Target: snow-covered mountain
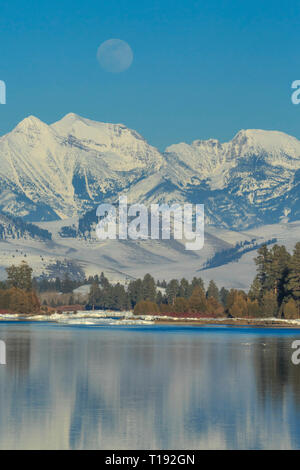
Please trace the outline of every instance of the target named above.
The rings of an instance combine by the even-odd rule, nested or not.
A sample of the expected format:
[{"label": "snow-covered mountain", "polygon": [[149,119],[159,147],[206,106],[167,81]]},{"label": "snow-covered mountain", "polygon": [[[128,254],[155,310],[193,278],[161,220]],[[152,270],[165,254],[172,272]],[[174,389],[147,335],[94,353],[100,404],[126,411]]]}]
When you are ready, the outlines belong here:
[{"label": "snow-covered mountain", "polygon": [[48,220],[82,214],[87,210],[95,206],[106,196],[117,193],[150,174],[159,170],[165,163],[161,154],[147,143],[138,133],[121,125],[98,123],[69,113],[61,121],[49,126],[33,116],[26,118],[11,132],[0,139],[0,210],[12,214],[25,217],[31,220]]},{"label": "snow-covered mountain", "polygon": [[195,203],[199,200],[205,204],[207,220],[213,224],[235,228],[242,228],[281,221],[285,219],[294,220],[299,219],[299,197],[300,141],[293,137],[276,131],[250,130],[241,130],[231,141],[222,144],[216,140],[195,141],[190,145],[183,143],[171,146],[166,149],[165,156],[168,162],[172,167],[172,182],[181,188],[187,199]]},{"label": "snow-covered mountain", "polygon": [[149,204],[153,202],[183,202],[204,203],[207,222],[222,227],[243,229],[248,227],[288,220],[300,220],[300,141],[281,132],[257,130],[241,130],[230,142],[222,143],[213,139],[170,145],[163,154],[146,142],[137,132],[119,124],[109,124],[92,121],[71,113],[50,126],[31,116],[25,119],[11,132],[0,138],[0,211],[34,221],[83,216],[105,200],[116,200],[120,193],[127,194],[129,201],[142,202]]}]

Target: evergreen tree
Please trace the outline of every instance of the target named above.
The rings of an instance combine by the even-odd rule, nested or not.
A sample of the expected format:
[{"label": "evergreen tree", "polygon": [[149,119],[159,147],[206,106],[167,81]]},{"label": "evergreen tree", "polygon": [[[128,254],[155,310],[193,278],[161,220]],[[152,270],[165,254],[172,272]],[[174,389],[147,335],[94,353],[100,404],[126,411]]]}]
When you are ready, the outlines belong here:
[{"label": "evergreen tree", "polygon": [[108,280],[105,276],[103,272],[101,272],[100,279],[98,280],[94,278],[94,282],[99,283],[101,287],[105,289],[109,287],[110,285],[109,281]]},{"label": "evergreen tree", "polygon": [[130,282],[128,286],[128,294],[129,300],[131,307],[134,307],[139,301],[144,300],[143,297],[143,284],[141,279],[136,279],[138,280],[132,281]]},{"label": "evergreen tree", "polygon": [[249,313],[248,311],[247,298],[246,294],[242,291],[237,291],[239,290],[232,289],[229,293],[227,299],[227,307],[229,315],[233,317],[247,317]]},{"label": "evergreen tree", "polygon": [[288,270],[288,266],[291,260],[291,257],[284,246],[280,246],[275,244],[270,251],[271,262],[270,265],[270,287],[276,295],[279,304],[281,304],[282,300],[285,295],[285,287],[287,282]]},{"label": "evergreen tree", "polygon": [[255,300],[260,301],[262,297],[262,288],[258,275],[256,275],[253,281],[248,294],[249,298],[254,301]]},{"label": "evergreen tree", "polygon": [[266,317],[273,317],[277,316],[278,310],[277,296],[275,292],[270,290],[265,292],[262,299],[261,312],[261,316]]},{"label": "evergreen tree", "polygon": [[96,304],[100,303],[101,293],[101,291],[98,284],[95,282],[94,281],[90,288],[89,297],[89,304],[91,304],[93,309],[94,309]]},{"label": "evergreen tree", "polygon": [[179,287],[178,296],[187,299],[191,296],[192,292],[192,287],[189,283],[185,278],[182,278],[180,282]]},{"label": "evergreen tree", "polygon": [[209,284],[206,295],[207,299],[208,298],[212,297],[213,298],[217,301],[219,301],[219,290],[217,286],[213,280],[212,279],[209,283]]},{"label": "evergreen tree", "polygon": [[210,314],[215,317],[219,317],[224,316],[224,307],[213,297],[209,297],[207,300],[207,313]]},{"label": "evergreen tree", "polygon": [[270,274],[270,267],[272,260],[271,255],[266,244],[264,244],[257,250],[258,256],[254,259],[257,266],[257,281],[259,285],[259,289],[261,297],[263,296],[265,292],[273,287],[272,284]]},{"label": "evergreen tree", "polygon": [[173,305],[177,296],[178,296],[179,290],[179,284],[177,280],[176,279],[172,279],[167,285],[166,290],[166,294],[168,302],[168,303]]},{"label": "evergreen tree", "polygon": [[126,292],[124,286],[118,283],[113,289],[114,304],[114,308],[117,310],[124,310],[128,308],[128,297]]},{"label": "evergreen tree", "polygon": [[144,276],[143,283],[143,287],[142,285],[143,291],[143,299],[145,300],[149,300],[153,302],[155,302],[156,296],[156,287],[154,278],[149,274],[147,274]]},{"label": "evergreen tree", "polygon": [[19,266],[13,266],[6,268],[7,274],[7,282],[9,287],[14,287],[19,289],[23,289],[29,291],[32,289],[32,268],[23,260]]},{"label": "evergreen tree", "polygon": [[222,287],[220,291],[220,301],[224,308],[226,305],[227,297],[229,292],[226,288]]},{"label": "evergreen tree", "polygon": [[298,307],[296,301],[292,298],[291,298],[286,302],[284,303],[283,308],[283,314],[285,319],[296,319],[299,317],[298,312]]},{"label": "evergreen tree", "polygon": [[260,312],[261,314],[260,307],[257,299],[253,300],[252,300],[249,298],[248,297],[247,302],[248,315],[251,319],[252,318],[260,317]]},{"label": "evergreen tree", "polygon": [[71,279],[69,277],[67,273],[66,273],[64,278],[61,284],[61,292],[64,293],[68,293],[72,292],[73,288],[73,283]]},{"label": "evergreen tree", "polygon": [[159,305],[163,303],[164,301],[164,297],[161,291],[159,290],[158,289],[156,299],[156,303]]},{"label": "evergreen tree", "polygon": [[196,287],[200,287],[204,292],[205,290],[205,288],[204,283],[202,279],[202,278],[193,277],[191,284],[192,291],[192,293],[195,288]]},{"label": "evergreen tree", "polygon": [[61,281],[59,277],[56,277],[55,282],[55,291],[60,292],[61,292]]},{"label": "evergreen tree", "polygon": [[196,286],[194,289],[192,294],[189,300],[189,307],[191,311],[191,312],[198,313],[205,313],[207,309],[207,304],[206,297],[204,291],[200,286]]},{"label": "evergreen tree", "polygon": [[292,296],[296,302],[298,310],[298,317],[300,312],[300,241],[295,246],[293,254],[290,261],[289,267],[289,271],[287,277],[287,288],[289,292]]},{"label": "evergreen tree", "polygon": [[7,289],[3,290],[0,290],[0,308],[3,309],[7,309],[9,308],[10,300],[10,291]]},{"label": "evergreen tree", "polygon": [[247,297],[247,296],[245,292],[241,290],[231,289],[228,293],[226,300],[226,304],[225,308],[229,316],[236,317],[243,317],[248,316]]}]

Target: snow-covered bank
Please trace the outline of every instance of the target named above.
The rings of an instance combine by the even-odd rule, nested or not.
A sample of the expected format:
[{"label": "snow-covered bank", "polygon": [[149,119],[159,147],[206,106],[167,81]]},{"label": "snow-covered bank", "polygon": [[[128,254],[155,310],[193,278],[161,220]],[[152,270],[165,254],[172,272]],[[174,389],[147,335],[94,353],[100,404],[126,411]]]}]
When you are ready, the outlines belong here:
[{"label": "snow-covered bank", "polygon": [[76,313],[64,312],[60,314],[56,313],[49,315],[33,315],[11,314],[0,314],[0,321],[21,321],[50,322],[69,325],[93,325],[97,326],[114,325],[143,325],[166,324],[172,325],[177,324],[195,325],[216,324],[232,326],[280,327],[300,327],[300,319],[259,318],[232,318],[222,317],[218,318],[212,317],[177,317],[165,315],[134,315],[132,311],[124,311],[122,312],[98,310],[100,311],[79,311]]}]

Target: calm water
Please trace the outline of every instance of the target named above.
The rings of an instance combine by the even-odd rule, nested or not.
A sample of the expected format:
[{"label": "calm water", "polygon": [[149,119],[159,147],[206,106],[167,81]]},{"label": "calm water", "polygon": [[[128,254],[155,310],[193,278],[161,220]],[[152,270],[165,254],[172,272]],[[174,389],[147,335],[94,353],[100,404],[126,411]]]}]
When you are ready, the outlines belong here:
[{"label": "calm water", "polygon": [[267,448],[300,448],[300,367],[291,363],[291,344],[294,339],[300,339],[300,331],[267,329],[218,327],[102,326],[76,326],[26,322],[0,322],[0,339],[7,342],[7,366],[0,366],[0,448],[104,449]]}]

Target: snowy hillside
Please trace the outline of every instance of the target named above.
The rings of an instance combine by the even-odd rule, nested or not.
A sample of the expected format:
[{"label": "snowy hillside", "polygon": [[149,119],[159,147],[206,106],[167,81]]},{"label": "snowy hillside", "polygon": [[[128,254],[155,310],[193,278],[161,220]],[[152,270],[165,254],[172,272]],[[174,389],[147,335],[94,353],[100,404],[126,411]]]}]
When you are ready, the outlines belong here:
[{"label": "snowy hillside", "polygon": [[299,239],[300,222],[266,226],[241,232],[207,227],[204,249],[198,252],[192,252],[186,251],[181,243],[170,241],[149,240],[129,241],[112,240],[100,241],[95,239],[87,240],[75,238],[66,238],[59,235],[64,224],[71,225],[76,224],[75,219],[39,223],[40,227],[52,233],[52,241],[29,238],[0,240],[0,279],[5,277],[4,268],[12,264],[17,264],[24,260],[28,261],[33,268],[36,276],[51,275],[51,269],[57,262],[64,263],[68,260],[83,270],[86,276],[99,274],[103,271],[112,282],[125,282],[129,279],[144,276],[147,271],[159,280],[185,277],[190,280],[194,276],[201,276],[207,284],[212,278],[221,286],[248,289],[254,277],[256,268],[253,259],[256,255],[256,249],[245,253],[238,260],[234,257],[230,260],[223,258],[226,263],[209,269],[205,269],[206,262],[217,253],[221,253],[245,241],[254,241],[258,245],[276,237],[277,243],[286,245],[290,251]]},{"label": "snowy hillside", "polygon": [[46,230],[41,228],[34,224],[25,222],[20,218],[0,214],[0,240],[25,240],[23,239],[31,240],[48,241],[52,239],[52,234]]}]

